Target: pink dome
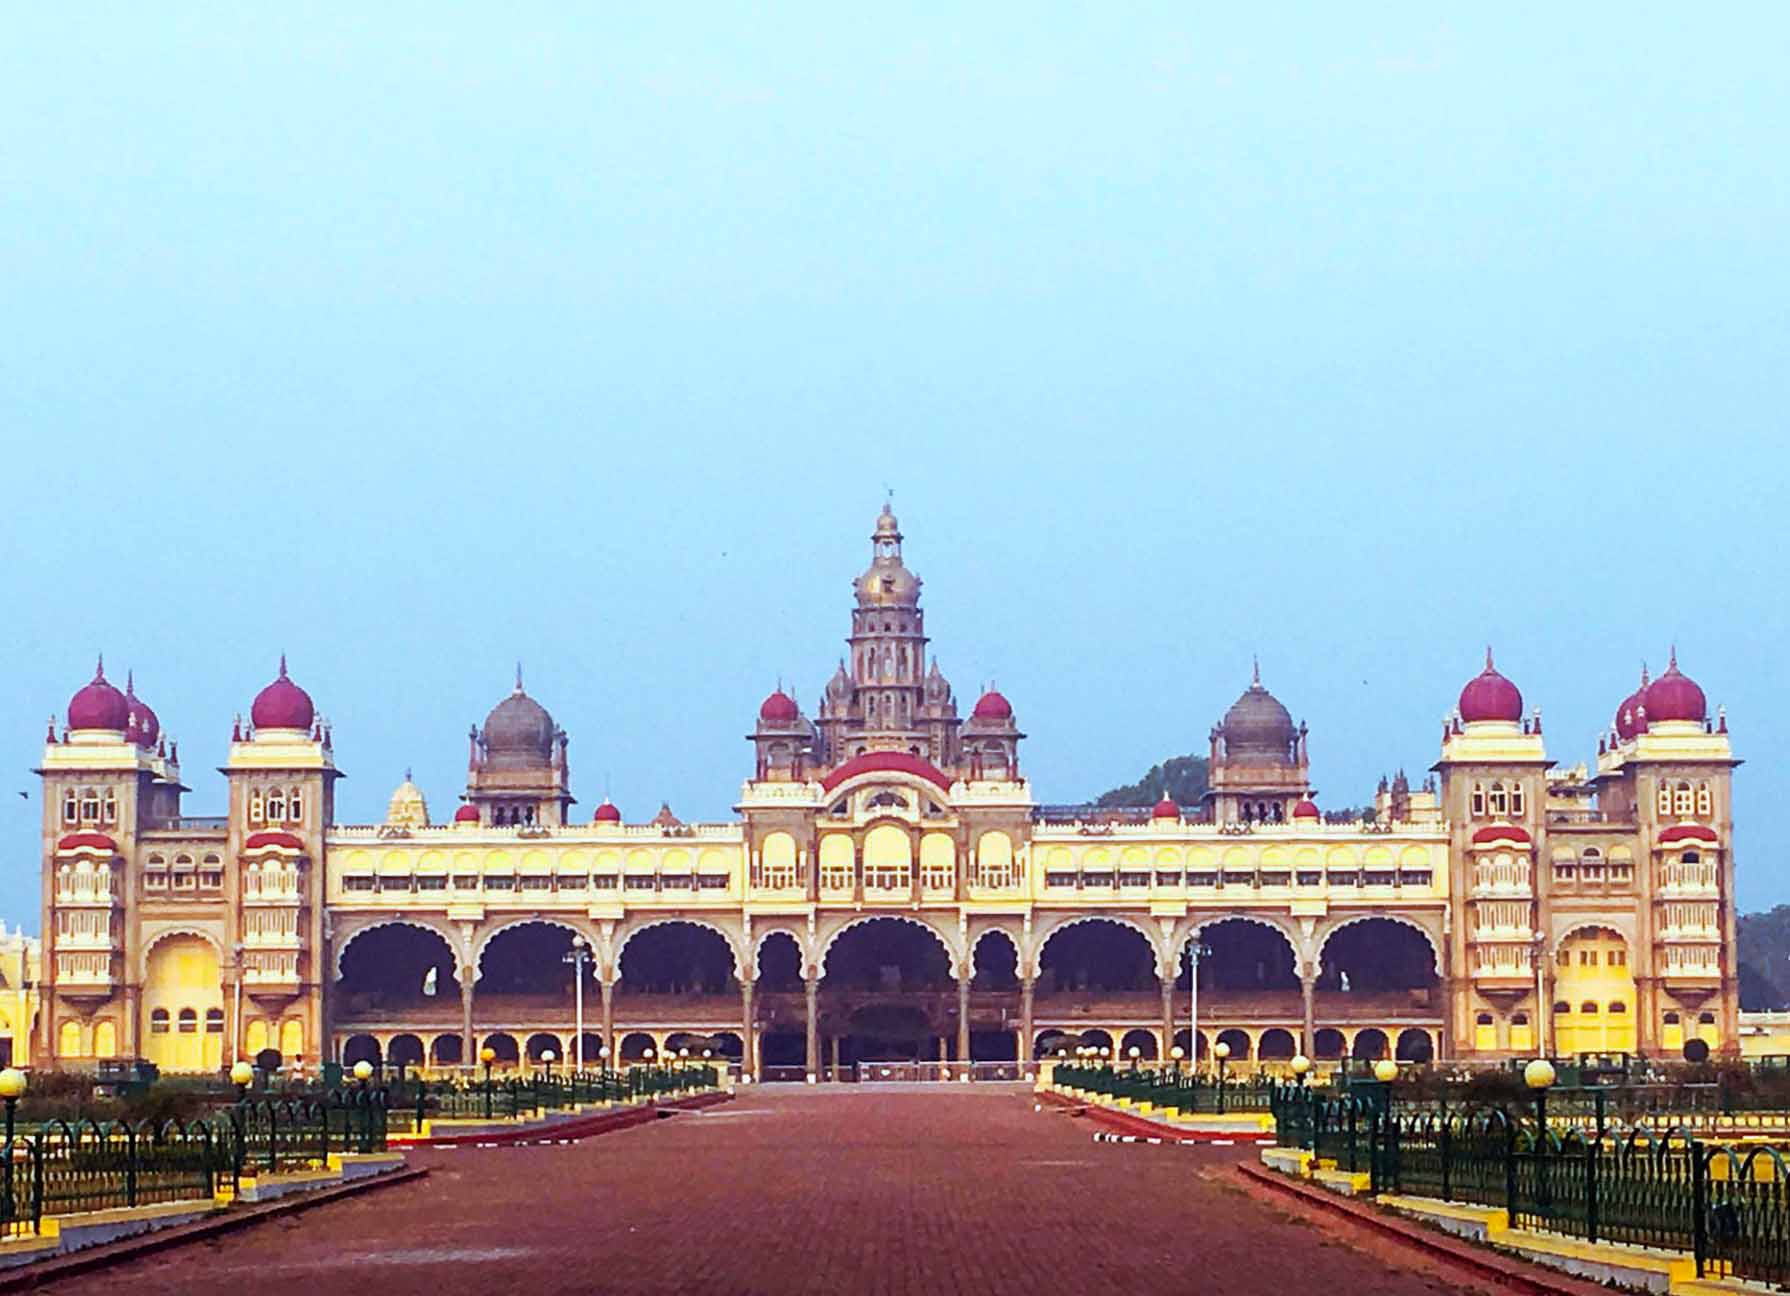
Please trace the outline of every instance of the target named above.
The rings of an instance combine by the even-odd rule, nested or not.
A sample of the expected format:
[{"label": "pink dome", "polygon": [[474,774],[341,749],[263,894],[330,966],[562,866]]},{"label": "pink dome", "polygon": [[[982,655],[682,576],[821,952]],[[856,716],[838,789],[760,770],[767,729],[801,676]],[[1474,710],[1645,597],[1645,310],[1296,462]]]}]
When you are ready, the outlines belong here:
[{"label": "pink dome", "polygon": [[1641,714],[1645,694],[1650,684],[1647,670],[1643,664],[1639,687],[1618,706],[1615,722],[1615,728],[1619,738],[1625,741],[1634,737],[1643,727],[1643,718]]},{"label": "pink dome", "polygon": [[1180,806],[1172,799],[1166,795],[1153,806],[1152,815],[1152,820],[1178,820],[1181,816]]},{"label": "pink dome", "polygon": [[1307,798],[1299,801],[1293,809],[1291,817],[1295,820],[1316,820],[1321,817],[1319,809],[1314,802]]},{"label": "pink dome", "polygon": [[76,692],[70,700],[66,710],[69,730],[102,730],[122,732],[127,728],[131,706],[125,695],[104,679],[102,657],[93,680]]},{"label": "pink dome", "polygon": [[1707,704],[1704,692],[1697,684],[1678,670],[1674,648],[1667,671],[1647,688],[1643,696],[1648,725],[1660,721],[1705,721],[1707,714]]},{"label": "pink dome", "polygon": [[602,803],[597,807],[593,815],[592,823],[613,823],[618,824],[622,822],[621,811],[606,797]]},{"label": "pink dome", "polygon": [[980,697],[972,711],[972,718],[1003,721],[1012,719],[1013,710],[1009,701],[998,691],[991,688]]},{"label": "pink dome", "polygon": [[[128,731],[135,742],[142,746],[153,746],[159,734],[159,719],[151,708],[134,694],[134,678],[127,671],[127,687],[125,694],[129,709]],[[129,724],[132,719],[135,724]]]},{"label": "pink dome", "polygon": [[795,700],[779,688],[765,698],[759,710],[759,717],[761,721],[774,724],[788,724],[797,721],[800,715],[799,708]]},{"label": "pink dome", "polygon": [[1463,722],[1492,721],[1521,722],[1523,703],[1521,693],[1513,683],[1497,671],[1493,665],[1491,651],[1488,647],[1485,670],[1465,685],[1459,697],[1458,708]]},{"label": "pink dome", "polygon": [[477,807],[470,803],[465,803],[458,807],[454,815],[454,823],[476,823],[480,821],[480,813]]},{"label": "pink dome", "polygon": [[288,729],[307,730],[311,728],[315,715],[313,703],[309,695],[289,679],[284,655],[282,655],[278,677],[257,695],[251,707],[251,719],[256,729]]}]

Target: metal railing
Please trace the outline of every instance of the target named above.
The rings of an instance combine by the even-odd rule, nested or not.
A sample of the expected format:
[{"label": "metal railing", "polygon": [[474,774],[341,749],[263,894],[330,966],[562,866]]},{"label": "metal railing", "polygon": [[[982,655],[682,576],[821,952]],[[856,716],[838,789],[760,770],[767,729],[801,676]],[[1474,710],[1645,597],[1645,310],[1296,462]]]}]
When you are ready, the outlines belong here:
[{"label": "metal railing", "polygon": [[1207,1077],[1179,1067],[1153,1068],[1057,1063],[1053,1073],[1056,1083],[1079,1090],[1183,1112],[1217,1114],[1270,1111],[1282,1087],[1269,1078],[1258,1076],[1242,1080],[1229,1080],[1224,1067]]},{"label": "metal railing", "polygon": [[429,1119],[492,1120],[520,1120],[604,1102],[623,1102],[678,1096],[719,1085],[719,1067],[707,1063],[629,1067],[625,1070],[575,1071],[538,1071],[529,1076],[495,1078],[488,1073],[484,1077],[430,1082],[411,1080],[394,1086],[387,1120],[394,1133],[417,1133]]}]

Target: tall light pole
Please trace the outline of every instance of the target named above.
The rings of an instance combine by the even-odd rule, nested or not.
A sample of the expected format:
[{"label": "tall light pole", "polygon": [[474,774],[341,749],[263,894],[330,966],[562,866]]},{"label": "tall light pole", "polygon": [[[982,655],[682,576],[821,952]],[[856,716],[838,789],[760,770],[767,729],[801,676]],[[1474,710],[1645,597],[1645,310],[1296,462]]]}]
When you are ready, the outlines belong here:
[{"label": "tall light pole", "polygon": [[1188,1050],[1191,1073],[1198,1075],[1198,1014],[1199,1000],[1198,977],[1200,960],[1213,952],[1195,933],[1189,945],[1190,991],[1190,1039]]},{"label": "tall light pole", "polygon": [[583,1070],[583,1058],[582,1047],[584,1028],[583,968],[589,956],[588,944],[582,935],[574,935],[571,944],[571,951],[563,960],[574,967],[575,1023],[574,1064],[575,1073]]},{"label": "tall light pole", "polygon": [[1535,977],[1536,1022],[1535,1027],[1536,1054],[1539,1059],[1549,1057],[1548,1038],[1549,1010],[1551,1006],[1545,999],[1544,978],[1545,956],[1545,937],[1538,932],[1533,939],[1532,955]]}]

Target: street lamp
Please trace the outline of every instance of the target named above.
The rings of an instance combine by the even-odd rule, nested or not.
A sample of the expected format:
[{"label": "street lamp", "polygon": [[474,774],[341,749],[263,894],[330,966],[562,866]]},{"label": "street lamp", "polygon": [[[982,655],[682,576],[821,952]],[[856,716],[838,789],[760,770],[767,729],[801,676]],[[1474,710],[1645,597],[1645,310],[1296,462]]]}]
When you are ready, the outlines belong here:
[{"label": "street lamp", "polygon": [[557,1054],[551,1049],[544,1049],[541,1054],[547,1081],[551,1084],[552,1078],[552,1066]]},{"label": "street lamp", "polygon": [[254,1078],[254,1069],[247,1061],[239,1060],[232,1065],[230,1072],[230,1081],[237,1086],[239,1102],[246,1099],[248,1089]]},{"label": "street lamp", "polygon": [[583,969],[589,957],[588,943],[582,935],[574,935],[571,942],[571,951],[564,957],[564,961],[572,965],[574,972],[575,1019],[574,1070],[580,1073],[583,1069],[584,1002],[583,995]]},{"label": "street lamp", "polygon": [[492,1116],[492,1098],[491,1077],[492,1067],[497,1057],[496,1050],[488,1045],[480,1050],[479,1057],[484,1067],[484,1115],[488,1121]]},{"label": "street lamp", "polygon": [[1171,1047],[1170,1051],[1170,1057],[1173,1063],[1173,1069],[1177,1076],[1179,1075],[1181,1062],[1185,1056],[1185,1050],[1178,1044]]},{"label": "street lamp", "polygon": [[353,1076],[364,1088],[372,1077],[374,1068],[370,1062],[364,1058],[355,1063],[352,1069]]},{"label": "street lamp", "polygon": [[1212,949],[1195,935],[1189,946],[1190,985],[1189,998],[1190,1009],[1189,1054],[1192,1059],[1192,1067],[1197,1073],[1198,1045],[1198,977],[1200,960],[1212,953]]},{"label": "street lamp", "polygon": [[1294,1056],[1290,1062],[1290,1068],[1302,1089],[1306,1085],[1312,1064],[1310,1059],[1301,1053]]},{"label": "street lamp", "polygon": [[1545,1209],[1551,1205],[1551,1194],[1548,1179],[1546,1098],[1549,1087],[1556,1081],[1556,1071],[1553,1065],[1543,1057],[1529,1062],[1523,1072],[1524,1083],[1535,1093],[1536,1109],[1536,1124],[1535,1147],[1537,1171],[1537,1205]]},{"label": "street lamp", "polygon": [[19,1069],[9,1066],[0,1071],[0,1099],[4,1100],[5,1118],[4,1205],[8,1222],[16,1219],[14,1188],[14,1141],[16,1104],[26,1091],[28,1083],[26,1075]]},{"label": "street lamp", "polygon": [[1141,1051],[1140,1047],[1133,1045],[1127,1051],[1127,1055],[1131,1062],[1132,1069],[1135,1071],[1138,1067]]},{"label": "street lamp", "polygon": [[1226,1064],[1231,1051],[1230,1044],[1220,1039],[1214,1046],[1212,1051],[1217,1062],[1217,1099],[1216,1106],[1218,1114],[1224,1114]]}]

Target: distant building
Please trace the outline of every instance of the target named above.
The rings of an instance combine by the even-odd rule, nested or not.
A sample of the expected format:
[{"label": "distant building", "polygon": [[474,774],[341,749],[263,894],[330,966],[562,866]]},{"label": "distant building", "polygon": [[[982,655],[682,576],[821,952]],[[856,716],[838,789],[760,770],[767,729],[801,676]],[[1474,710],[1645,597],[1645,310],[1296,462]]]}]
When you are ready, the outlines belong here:
[{"label": "distant building", "polygon": [[0,1066],[27,1066],[31,1064],[33,1036],[37,1028],[38,986],[41,974],[41,941],[20,931],[11,931],[0,921]]},{"label": "distant building", "polygon": [[[884,508],[855,588],[846,653],[809,714],[781,685],[758,708],[735,819],[684,824],[668,806],[631,823],[607,799],[586,817],[576,812],[567,735],[521,682],[470,732],[466,789],[444,824],[407,776],[381,824],[335,824],[332,732],[283,663],[228,742],[226,815],[186,817],[178,752],[145,702],[97,673],[51,724],[43,755],[45,970],[38,1050],[61,1061],[142,1054],[171,1070],[214,1070],[240,1054],[272,1063],[340,1057],[463,1066],[489,1046],[503,1059],[715,1049],[777,1076],[883,1057],[1012,1058],[1095,1042],[1147,1056],[1224,1039],[1237,1063],[1310,1055],[1494,1058],[1538,1052],[1737,1050],[1730,737],[1676,661],[1620,703],[1593,764],[1558,768],[1517,688],[1487,660],[1448,713],[1429,778],[1382,780],[1371,820],[1321,815],[1309,779],[1308,734],[1256,676],[1210,733],[1210,790],[1203,804],[1131,811],[1039,804],[1023,771],[1015,707],[990,686],[964,715],[935,657],[896,518]],[[1199,952],[1199,1032],[1189,1036],[1191,952]],[[574,1034],[574,968],[585,975],[585,1035]]]}]

